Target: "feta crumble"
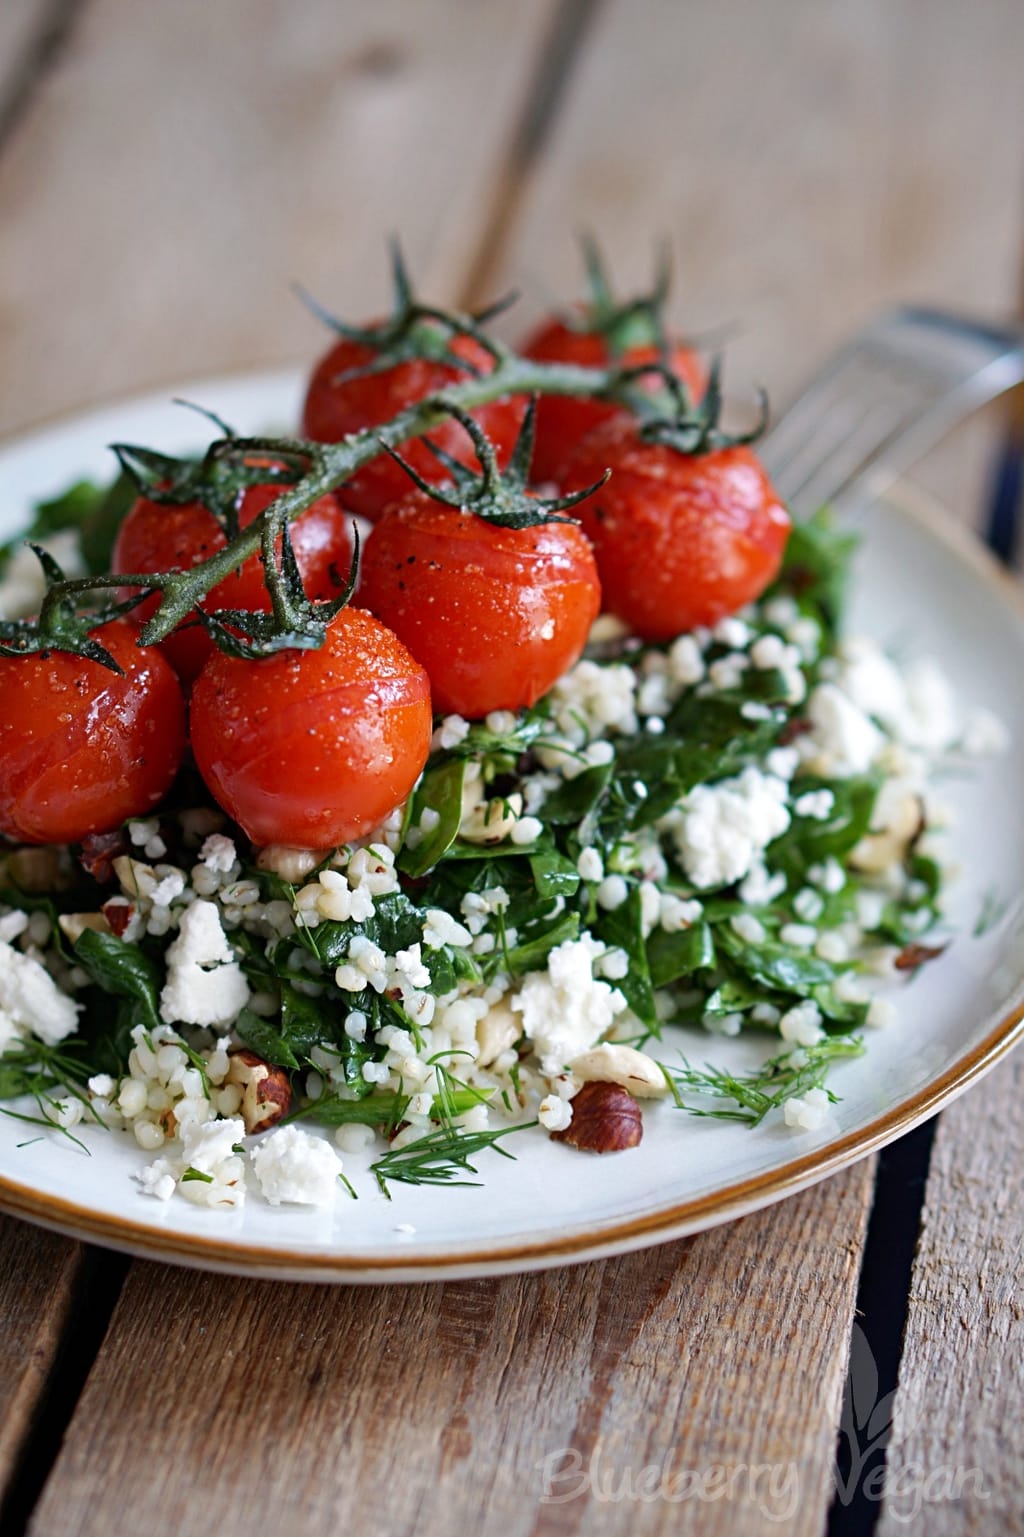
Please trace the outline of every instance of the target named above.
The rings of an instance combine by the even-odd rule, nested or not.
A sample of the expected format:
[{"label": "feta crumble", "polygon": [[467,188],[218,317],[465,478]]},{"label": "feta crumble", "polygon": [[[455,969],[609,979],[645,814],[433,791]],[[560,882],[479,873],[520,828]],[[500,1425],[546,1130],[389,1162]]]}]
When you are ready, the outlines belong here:
[{"label": "feta crumble", "polygon": [[332,1204],[338,1185],[338,1177],[342,1170],[342,1161],[330,1143],[294,1125],[288,1125],[265,1134],[250,1150],[250,1160],[263,1196],[272,1206],[284,1203],[319,1206]]}]

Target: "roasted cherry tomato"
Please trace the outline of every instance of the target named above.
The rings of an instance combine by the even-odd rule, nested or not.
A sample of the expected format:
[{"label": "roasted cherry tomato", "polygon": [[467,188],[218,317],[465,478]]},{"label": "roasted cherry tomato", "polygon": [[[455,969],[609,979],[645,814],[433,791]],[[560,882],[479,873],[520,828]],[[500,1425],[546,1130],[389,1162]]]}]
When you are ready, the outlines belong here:
[{"label": "roasted cherry tomato", "polygon": [[[552,395],[539,398],[532,472],[536,483],[551,481],[561,485],[563,466],[584,437],[601,423],[618,413],[620,408],[610,403],[592,399]],[[590,368],[606,368],[612,360],[609,344],[600,332],[575,329],[560,319],[552,318],[531,335],[522,348],[524,355],[538,361],[569,364]],[[672,347],[669,364],[696,400],[700,398],[706,382],[704,367],[696,352],[678,343]],[[656,345],[635,345],[627,348],[616,361],[627,367],[659,360]],[[651,375],[651,388],[657,388],[657,375]]]},{"label": "roasted cherry tomato", "polygon": [[[337,383],[338,376],[372,363],[376,353],[366,343],[340,339],[318,363],[311,378],[303,414],[303,430],[308,437],[321,442],[336,442],[353,432],[386,423],[403,409],[469,375],[441,362],[419,359],[403,361],[380,372],[363,374]],[[373,521],[408,492],[409,480],[398,464],[382,453],[337,490],[340,503],[350,510]],[[521,397],[505,397],[475,409],[472,414],[494,446],[500,463],[507,463],[521,426],[527,402]],[[477,459],[465,430],[454,420],[446,420],[431,433],[431,440],[460,462],[476,467]],[[410,440],[399,446],[402,456],[431,484],[446,480],[447,473],[421,441]],[[494,368],[490,354],[472,337],[455,336],[449,349],[484,375]]]},{"label": "roasted cherry tomato", "polygon": [[393,632],[364,610],[345,608],[331,622],[321,650],[289,650],[261,660],[230,657],[217,650],[206,663],[193,690],[191,705],[192,743],[198,767],[215,798],[258,846],[275,843],[304,848],[329,848],[371,832],[408,796],[428,756],[432,724],[429,679]]},{"label": "roasted cherry tomato", "polygon": [[[113,553],[113,571],[140,572],[188,569],[225,547],[226,535],[214,516],[199,501],[178,505],[138,499],[119,530]],[[347,582],[352,555],[350,521],[331,496],[324,496],[290,525],[290,537],[308,597],[319,599],[334,598]],[[231,608],[265,612],[271,607],[258,552],[212,590],[202,604],[205,609]],[[215,646],[199,624],[187,624],[160,644],[184,684],[191,685]],[[239,527],[247,527],[284,489],[280,484],[258,484],[245,489],[239,511]],[[142,620],[156,609],[159,599],[154,595],[133,611]]]},{"label": "roasted cherry tomato", "polygon": [[365,543],[359,599],[398,634],[430,676],[435,710],[478,718],[495,709],[516,709],[534,704],[578,658],[600,606],[600,588],[594,556],[587,539],[576,524],[552,521],[524,528],[506,527],[439,503],[423,492],[411,492],[375,526]]},{"label": "roasted cherry tomato", "polygon": [[144,816],[160,801],[174,779],[185,745],[185,710],[181,688],[175,674],[157,648],[137,646],[138,627],[124,620],[113,620],[92,632],[123,670],[122,676],[97,662],[56,650],[0,659],[0,833],[31,844],[78,842],[89,835],[110,831],[131,816]]},{"label": "roasted cherry tomato", "polygon": [[582,483],[594,481],[606,467],[612,471],[607,484],[579,508],[582,523],[594,546],[601,578],[605,610],[618,616],[647,641],[665,641],[698,625],[711,625],[759,596],[778,573],[791,522],[753,451],[743,445],[693,455],[641,439],[632,420],[620,415],[588,435],[566,468],[567,479]]}]

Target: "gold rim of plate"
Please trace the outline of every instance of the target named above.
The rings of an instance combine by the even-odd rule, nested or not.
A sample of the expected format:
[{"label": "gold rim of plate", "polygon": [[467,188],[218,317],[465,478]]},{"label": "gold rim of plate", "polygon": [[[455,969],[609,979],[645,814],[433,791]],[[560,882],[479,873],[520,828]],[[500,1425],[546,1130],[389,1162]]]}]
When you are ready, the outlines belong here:
[{"label": "gold rim of plate", "polygon": [[[736,1219],[795,1194],[875,1152],[941,1110],[999,1062],[1024,1035],[1024,1001],[1014,1008],[980,1041],[909,1098],[837,1140],[763,1172],[640,1216],[594,1223],[566,1235],[497,1240],[475,1248],[451,1245],[415,1251],[286,1251],[266,1244],[236,1243],[202,1235],[169,1233],[156,1226],[102,1213],[0,1176],[0,1212],[77,1238],[150,1259],[257,1278],[350,1282],[437,1280],[541,1269],[622,1253],[679,1238]],[[898,505],[929,536],[951,548],[985,585],[1024,616],[1024,600],[1018,582],[930,497],[904,482],[887,488],[883,498]]]}]

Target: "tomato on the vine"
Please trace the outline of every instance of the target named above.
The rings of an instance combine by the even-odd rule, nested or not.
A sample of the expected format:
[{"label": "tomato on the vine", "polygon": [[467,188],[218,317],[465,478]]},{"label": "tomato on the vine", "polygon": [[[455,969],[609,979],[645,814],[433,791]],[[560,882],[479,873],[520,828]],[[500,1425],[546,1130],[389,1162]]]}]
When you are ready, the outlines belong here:
[{"label": "tomato on the vine", "polygon": [[30,844],[79,842],[89,835],[111,831],[127,818],[147,815],[172,785],[185,745],[185,708],[179,681],[156,647],[139,648],[137,625],[117,618],[90,632],[124,671],[119,674],[93,660],[54,649],[0,658],[0,833]]},{"label": "tomato on the vine", "polygon": [[[228,538],[216,518],[199,500],[178,504],[140,497],[129,511],[117,535],[112,558],[114,572],[152,572],[188,569],[224,548]],[[350,522],[332,496],[323,496],[289,526],[289,534],[307,595],[315,600],[335,597],[346,583],[352,557]],[[208,611],[220,608],[267,611],[271,605],[258,552],[208,592],[201,606]],[[200,624],[187,623],[161,642],[161,648],[185,685],[192,684],[215,645]],[[242,494],[238,514],[239,528],[249,526],[285,488],[279,483],[249,485]],[[160,600],[156,594],[139,605],[134,614],[144,620],[154,612]]]},{"label": "tomato on the vine", "polygon": [[[536,483],[551,481],[561,485],[564,466],[584,436],[622,410],[612,402],[569,396],[550,395],[539,398],[537,414],[537,427],[532,469]],[[606,369],[611,363],[628,368],[660,361],[660,350],[653,341],[628,345],[616,356],[604,332],[586,329],[584,321],[579,328],[555,316],[534,331],[522,347],[523,355],[536,361],[569,364],[585,368]],[[670,347],[666,363],[688,390],[694,402],[700,399],[707,379],[703,363],[696,352],[678,341]],[[657,389],[658,376],[653,373],[642,384]]]},{"label": "tomato on the vine", "polygon": [[[470,335],[454,335],[447,349],[469,365],[466,370],[429,358],[407,358],[377,372],[358,372],[371,366],[377,354],[370,344],[342,337],[318,363],[311,378],[303,412],[303,430],[307,437],[323,442],[335,442],[364,428],[382,426],[404,409],[471,376],[471,369],[484,376],[494,369],[494,358]],[[409,490],[407,476],[384,452],[340,486],[336,494],[344,507],[373,521]],[[473,409],[472,414],[494,446],[501,464],[508,461],[521,426],[527,402],[521,397],[507,396]],[[431,432],[432,442],[461,462],[476,468],[477,460],[467,433],[454,419],[448,419]],[[404,458],[431,484],[445,481],[446,472],[422,442],[414,439],[398,446]]]},{"label": "tomato on the vine", "polygon": [[612,472],[606,485],[579,509],[582,523],[595,548],[605,607],[647,641],[664,641],[696,626],[711,625],[758,597],[779,572],[791,522],[753,451],[741,445],[690,454],[641,436],[634,421],[624,415],[612,419],[586,437],[566,468],[572,482],[591,482],[606,468]]},{"label": "tomato on the vine", "polygon": [[432,719],[428,675],[396,636],[369,613],[346,607],[330,621],[324,646],[316,650],[288,650],[259,659],[233,657],[217,651],[206,661],[191,698],[191,737],[197,765],[213,796],[256,845],[279,844],[316,849],[332,847],[370,833],[409,795],[428,757]]},{"label": "tomato on the vine", "polygon": [[372,529],[364,549],[359,598],[402,639],[430,676],[435,709],[477,719],[496,709],[518,709],[534,704],[579,657],[600,606],[600,584],[591,545],[576,524],[562,521],[541,522],[529,527],[509,527],[440,503],[421,491],[412,491]]}]

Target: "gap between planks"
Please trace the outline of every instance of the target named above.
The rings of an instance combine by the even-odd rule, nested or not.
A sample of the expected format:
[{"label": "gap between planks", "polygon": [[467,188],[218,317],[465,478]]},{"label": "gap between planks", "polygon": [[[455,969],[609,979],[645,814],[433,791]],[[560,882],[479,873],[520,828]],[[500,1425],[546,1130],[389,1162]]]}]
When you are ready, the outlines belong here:
[{"label": "gap between planks", "polygon": [[698,1504],[702,1533],[742,1537],[783,1528],[794,1537],[817,1537],[823,1525],[863,1223],[871,1200],[874,1166],[869,1159],[778,1207],[688,1240],[613,1260],[535,1275],[427,1286],[317,1288],[191,1275],[140,1262],[133,1269],[30,1528],[32,1537],[167,1537],[202,1527],[230,1537],[250,1537],[254,1511],[272,1512],[275,1530],[290,1526],[310,1537],[368,1528],[387,1536],[447,1537],[455,1529],[517,1537],[557,1533],[646,1534],[678,1531],[681,1498],[628,1497],[628,1478],[685,1491],[691,1471],[719,1494],[690,1493],[688,1516]]}]

